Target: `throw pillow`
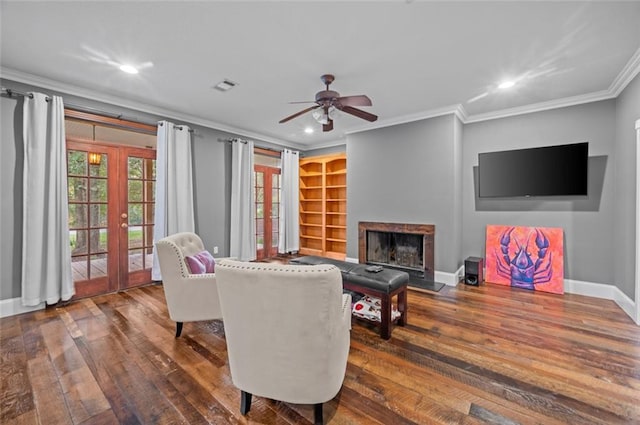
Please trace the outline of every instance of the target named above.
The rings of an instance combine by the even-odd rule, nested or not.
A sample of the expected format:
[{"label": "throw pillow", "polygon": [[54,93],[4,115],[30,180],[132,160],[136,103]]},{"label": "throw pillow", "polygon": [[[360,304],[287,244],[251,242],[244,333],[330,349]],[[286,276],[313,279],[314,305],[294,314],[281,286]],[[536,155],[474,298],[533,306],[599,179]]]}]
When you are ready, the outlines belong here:
[{"label": "throw pillow", "polygon": [[185,262],[186,262],[191,274],[195,274],[214,273],[215,269],[215,260],[211,254],[205,250],[201,252],[192,256],[185,256]]}]

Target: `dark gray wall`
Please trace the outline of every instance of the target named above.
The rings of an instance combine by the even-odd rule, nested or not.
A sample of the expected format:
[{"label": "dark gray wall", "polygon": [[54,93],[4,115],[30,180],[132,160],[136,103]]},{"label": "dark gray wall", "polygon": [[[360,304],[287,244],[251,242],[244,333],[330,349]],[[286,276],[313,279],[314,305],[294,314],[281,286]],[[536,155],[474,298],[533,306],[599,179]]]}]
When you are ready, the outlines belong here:
[{"label": "dark gray wall", "polygon": [[[231,149],[229,143],[220,143],[217,139],[227,139],[239,136],[232,134],[174,119],[162,117],[49,90],[0,79],[2,86],[22,92],[35,91],[50,94],[63,95],[66,102],[107,112],[124,114],[124,118],[153,123],[162,119],[186,125],[195,130],[193,137],[194,201],[195,199],[196,232],[201,236],[206,247],[211,251],[215,245],[219,247],[219,256],[226,256],[229,252],[229,233],[230,213],[228,207],[230,203]],[[22,183],[22,98],[11,99],[4,97],[0,97],[0,177],[0,241],[0,300],[20,297],[21,293]],[[267,142],[256,140],[257,144],[266,147],[275,147]]]},{"label": "dark gray wall", "polygon": [[[613,231],[617,204],[615,195],[613,158],[616,154],[614,141],[616,117],[615,100],[610,100],[469,124],[465,125],[462,163],[463,215],[462,219],[463,241],[462,253],[464,257],[472,255],[484,257],[486,224],[554,227],[564,228],[564,250],[565,278],[598,283],[614,284],[614,259],[618,250]],[[477,199],[474,173],[478,164],[478,153],[559,144],[565,144],[589,141],[589,196],[580,198]]]},{"label": "dark gray wall", "polygon": [[636,151],[637,147],[635,123],[640,117],[640,73],[625,89],[616,100],[615,146],[616,152],[613,162],[615,171],[614,180],[616,195],[616,205],[614,215],[614,239],[615,243],[614,268],[615,283],[626,295],[635,301],[635,221],[637,212],[635,208],[636,196]]},{"label": "dark gray wall", "polygon": [[435,270],[443,272],[455,272],[460,265],[459,216],[456,186],[460,173],[459,164],[461,137],[461,125],[452,114],[431,119],[353,134],[347,137],[347,257],[358,258],[358,221],[368,221],[435,224]]}]

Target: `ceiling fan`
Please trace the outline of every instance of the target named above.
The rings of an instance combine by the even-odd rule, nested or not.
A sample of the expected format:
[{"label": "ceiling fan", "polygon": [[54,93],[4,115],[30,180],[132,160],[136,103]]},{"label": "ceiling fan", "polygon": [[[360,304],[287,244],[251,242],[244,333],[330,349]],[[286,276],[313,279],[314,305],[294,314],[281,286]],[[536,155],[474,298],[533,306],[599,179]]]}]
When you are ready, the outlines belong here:
[{"label": "ceiling fan", "polygon": [[317,103],[315,105],[300,111],[285,118],[279,121],[279,123],[284,123],[310,111],[314,111],[313,115],[316,120],[323,125],[324,132],[333,130],[333,116],[336,109],[366,120],[372,122],[376,121],[378,117],[375,115],[354,107],[355,106],[373,106],[370,98],[365,95],[345,96],[341,97],[339,93],[329,89],[329,85],[334,81],[335,77],[330,74],[321,75],[321,80],[325,85],[326,89],[315,94],[315,101],[291,102],[289,103]]}]

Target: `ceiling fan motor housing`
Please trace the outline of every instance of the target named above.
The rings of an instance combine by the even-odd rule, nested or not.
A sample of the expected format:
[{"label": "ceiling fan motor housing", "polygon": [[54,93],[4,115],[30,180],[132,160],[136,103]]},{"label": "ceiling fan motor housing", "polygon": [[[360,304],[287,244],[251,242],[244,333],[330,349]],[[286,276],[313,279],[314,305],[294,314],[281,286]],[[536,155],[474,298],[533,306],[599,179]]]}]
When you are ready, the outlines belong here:
[{"label": "ceiling fan motor housing", "polygon": [[317,103],[323,105],[331,105],[332,102],[336,99],[340,97],[339,93],[335,91],[329,90],[325,90],[318,92],[315,97],[316,104]]}]

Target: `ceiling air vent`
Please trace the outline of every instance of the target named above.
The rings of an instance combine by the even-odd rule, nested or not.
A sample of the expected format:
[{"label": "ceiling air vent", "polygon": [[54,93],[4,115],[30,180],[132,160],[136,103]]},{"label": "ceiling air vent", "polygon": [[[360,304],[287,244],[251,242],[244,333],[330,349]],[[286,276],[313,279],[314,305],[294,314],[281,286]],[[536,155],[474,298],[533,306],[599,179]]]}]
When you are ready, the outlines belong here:
[{"label": "ceiling air vent", "polygon": [[220,91],[225,92],[229,90],[237,85],[237,83],[232,81],[228,79],[224,79],[213,87],[214,88]]}]

